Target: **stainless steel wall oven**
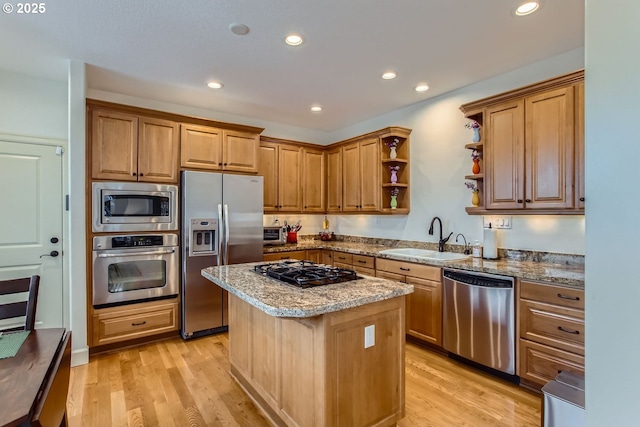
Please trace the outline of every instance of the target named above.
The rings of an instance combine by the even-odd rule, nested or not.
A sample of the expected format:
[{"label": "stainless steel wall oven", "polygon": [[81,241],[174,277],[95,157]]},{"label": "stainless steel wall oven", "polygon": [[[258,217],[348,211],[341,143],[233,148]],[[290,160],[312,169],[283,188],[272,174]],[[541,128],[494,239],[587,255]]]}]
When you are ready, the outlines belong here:
[{"label": "stainless steel wall oven", "polygon": [[94,236],[93,241],[93,306],[97,308],[107,306],[175,296],[179,295],[179,259],[178,236],[174,234],[148,234],[144,235],[115,235]]}]

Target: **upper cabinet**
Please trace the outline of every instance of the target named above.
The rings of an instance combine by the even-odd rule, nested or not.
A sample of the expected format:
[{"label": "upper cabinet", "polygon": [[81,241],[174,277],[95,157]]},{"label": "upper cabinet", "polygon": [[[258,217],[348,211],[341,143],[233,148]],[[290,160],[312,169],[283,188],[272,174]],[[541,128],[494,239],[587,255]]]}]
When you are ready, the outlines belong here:
[{"label": "upper cabinet", "polygon": [[91,111],[91,175],[95,179],[106,179],[124,181],[168,182],[175,183],[178,178],[178,155],[179,141],[178,124],[172,121],[106,110],[95,109]]},{"label": "upper cabinet", "polygon": [[[484,173],[477,178],[482,194],[480,206],[467,208],[467,212],[473,214],[496,213],[503,210],[512,213],[533,214],[537,213],[574,214],[583,213],[584,204],[584,121],[583,72],[579,71],[520,89],[461,106],[466,116],[483,124],[483,153]],[[474,144],[468,144],[466,148],[473,148]]]},{"label": "upper cabinet", "polygon": [[303,212],[316,213],[322,213],[326,211],[326,181],[325,177],[326,165],[326,156],[323,150],[304,147],[302,153],[302,184]]},{"label": "upper cabinet", "polygon": [[328,212],[407,214],[409,210],[409,129],[393,127],[387,128],[332,145],[327,152],[328,174]]},{"label": "upper cabinet", "polygon": [[301,180],[302,176],[301,169],[303,148],[299,146],[287,143],[280,143],[274,138],[264,137],[260,143],[259,152],[259,175],[264,176],[264,212],[302,212],[302,185]]},{"label": "upper cabinet", "polygon": [[258,173],[259,155],[259,135],[255,133],[232,131],[211,127],[192,124],[181,124],[181,167],[186,168],[192,168],[216,171],[228,171],[252,173]]}]

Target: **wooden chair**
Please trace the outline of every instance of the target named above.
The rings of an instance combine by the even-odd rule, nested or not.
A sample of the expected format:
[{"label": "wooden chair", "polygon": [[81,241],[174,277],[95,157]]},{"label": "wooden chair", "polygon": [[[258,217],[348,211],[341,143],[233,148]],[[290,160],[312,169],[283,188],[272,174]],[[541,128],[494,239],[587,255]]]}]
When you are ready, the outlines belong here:
[{"label": "wooden chair", "polygon": [[40,275],[35,275],[30,277],[3,281],[0,281],[0,295],[5,295],[25,292],[29,292],[27,301],[22,301],[4,304],[0,304],[0,320],[5,319],[14,318],[22,316],[26,316],[24,330],[33,330],[35,326],[37,299],[39,287]]}]

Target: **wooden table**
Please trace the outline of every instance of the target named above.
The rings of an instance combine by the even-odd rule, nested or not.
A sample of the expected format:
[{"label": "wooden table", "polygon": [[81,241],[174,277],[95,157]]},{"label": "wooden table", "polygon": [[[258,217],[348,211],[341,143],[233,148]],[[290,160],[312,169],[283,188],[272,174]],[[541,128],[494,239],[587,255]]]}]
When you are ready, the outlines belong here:
[{"label": "wooden table", "polygon": [[65,332],[64,328],[34,330],[30,333],[16,355],[12,358],[0,359],[0,426],[5,427],[13,427],[21,424],[48,427],[66,426],[66,401],[69,383],[71,350],[70,332]]}]

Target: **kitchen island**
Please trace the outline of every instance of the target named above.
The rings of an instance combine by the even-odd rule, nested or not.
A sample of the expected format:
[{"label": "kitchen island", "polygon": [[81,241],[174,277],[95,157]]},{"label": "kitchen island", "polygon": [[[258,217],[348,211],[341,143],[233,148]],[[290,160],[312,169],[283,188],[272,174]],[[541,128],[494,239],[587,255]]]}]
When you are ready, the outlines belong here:
[{"label": "kitchen island", "polygon": [[202,275],[229,292],[229,332],[231,373],[239,383],[274,424],[292,426],[392,426],[404,416],[404,354],[405,332],[405,296],[413,291],[412,285],[372,277],[306,289],[300,289],[253,272],[254,263],[205,268]]}]

